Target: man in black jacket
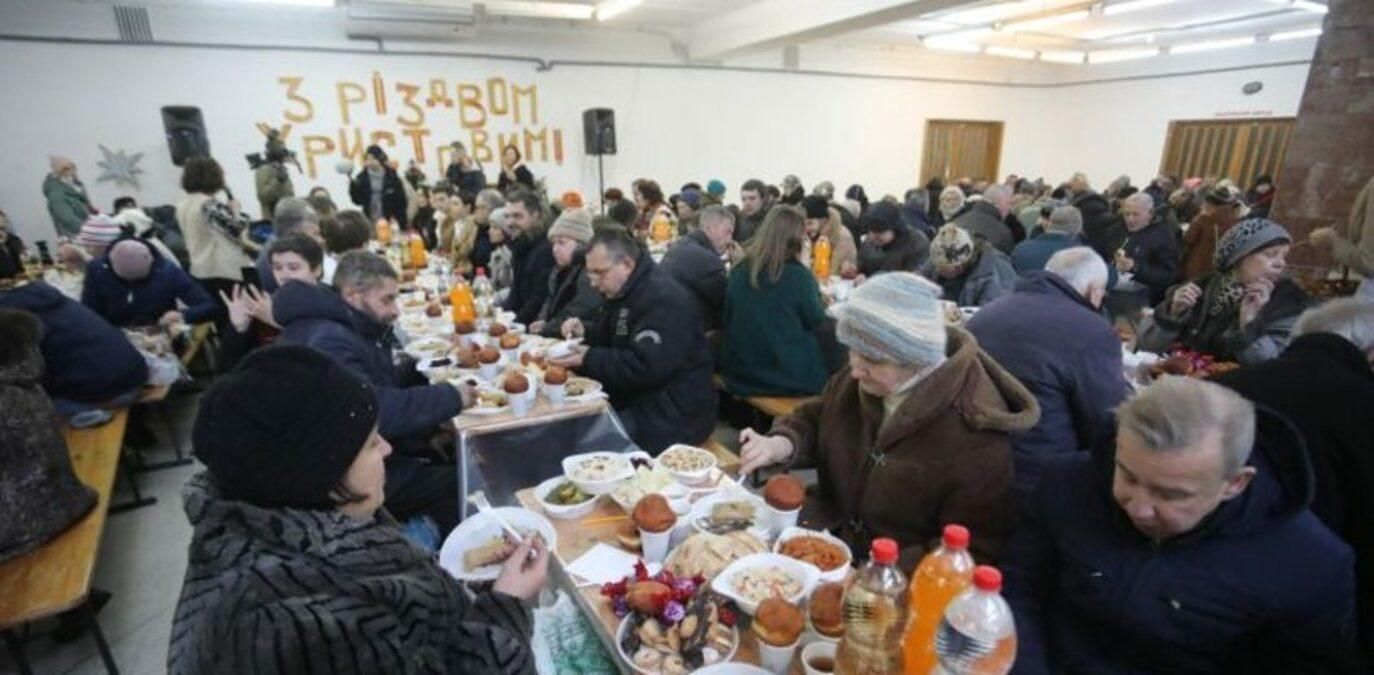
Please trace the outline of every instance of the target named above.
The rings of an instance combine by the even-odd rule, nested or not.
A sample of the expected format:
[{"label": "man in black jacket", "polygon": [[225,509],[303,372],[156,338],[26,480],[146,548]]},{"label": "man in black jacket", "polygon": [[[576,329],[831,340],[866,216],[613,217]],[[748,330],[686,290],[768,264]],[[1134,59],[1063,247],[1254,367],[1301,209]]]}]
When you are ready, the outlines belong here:
[{"label": "man in black jacket", "polygon": [[352,179],[349,187],[350,197],[354,204],[358,205],[372,220],[384,219],[393,220],[403,229],[407,224],[408,198],[399,175],[387,165],[387,155],[378,145],[372,145],[367,148],[364,160],[364,170]]},{"label": "man in black jacket", "polygon": [[549,359],[551,364],[572,368],[602,383],[632,440],[642,449],[655,455],[674,443],[700,444],[708,438],[715,427],[716,394],[712,382],[712,363],[696,303],[686,289],[655,264],[647,251],[626,232],[606,229],[593,238],[586,257],[586,272],[593,285],[608,298],[595,324],[585,327],[580,319],[569,319],[563,326],[564,335],[585,336],[588,347],[562,359]]},{"label": "man in black jacket", "polygon": [[1369,489],[1374,483],[1374,426],[1370,426],[1369,415],[1374,406],[1374,302],[1351,298],[1334,301],[1305,313],[1294,328],[1295,339],[1278,358],[1217,376],[1211,379],[1286,417],[1302,433],[1315,475],[1314,514],[1354,549],[1356,556],[1356,579],[1358,612],[1365,651],[1374,657],[1374,496]]},{"label": "man in black jacket", "polygon": [[1007,226],[1004,221],[1010,213],[1011,190],[1002,184],[988,189],[982,200],[970,202],[967,210],[953,221],[975,237],[983,239],[997,249],[1009,255],[1016,242],[1012,232]]},{"label": "man in black jacket", "polygon": [[895,205],[885,202],[876,202],[860,218],[861,227],[867,232],[859,252],[859,270],[862,275],[869,276],[884,272],[897,271],[917,272],[929,257],[930,241],[923,233],[909,229],[901,219],[899,210]]},{"label": "man in black jacket", "polygon": [[699,215],[700,228],[691,232],[673,245],[662,259],[661,267],[666,273],[692,292],[698,302],[706,331],[718,329],[721,323],[728,278],[722,256],[729,255],[733,261],[743,253],[738,243],[733,240],[734,216],[729,209],[719,205],[709,205]]},{"label": "man in black jacket", "polygon": [[516,312],[516,322],[527,324],[536,319],[547,295],[547,281],[556,264],[553,256],[551,243],[546,236],[543,209],[538,194],[526,191],[517,191],[510,194],[506,208],[507,219],[519,234],[509,245],[512,253],[512,284],[505,303],[505,310]]}]

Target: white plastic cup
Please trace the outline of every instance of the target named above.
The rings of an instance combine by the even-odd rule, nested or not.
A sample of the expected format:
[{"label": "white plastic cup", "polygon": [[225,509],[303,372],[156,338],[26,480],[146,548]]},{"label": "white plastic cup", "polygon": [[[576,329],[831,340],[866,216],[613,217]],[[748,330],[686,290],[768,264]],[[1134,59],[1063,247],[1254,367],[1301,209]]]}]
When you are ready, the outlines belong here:
[{"label": "white plastic cup", "polygon": [[566,396],[566,384],[561,384],[555,385],[545,384],[544,389],[545,395],[551,405],[557,406],[563,404]]},{"label": "white plastic cup", "polygon": [[819,641],[807,645],[802,651],[801,658],[804,671],[806,675],[833,675],[834,669],[827,671],[818,670],[812,666],[813,659],[828,657],[834,666],[837,654],[837,642]]},{"label": "white plastic cup", "polygon": [[496,363],[482,363],[479,367],[479,375],[482,380],[489,382],[493,382],[501,372],[502,364],[498,362]]},{"label": "white plastic cup", "polygon": [[501,350],[502,352],[503,361],[508,364],[517,366],[520,365],[520,351],[518,348],[514,350]]},{"label": "white plastic cup", "polygon": [[791,664],[800,639],[787,646],[783,647],[776,647],[758,639],[758,647],[761,667],[773,673],[782,674],[789,673]]},{"label": "white plastic cup", "polygon": [[766,506],[770,515],[770,521],[771,535],[775,539],[784,531],[789,528],[796,526],[801,508],[799,507],[791,511],[781,511],[774,508],[770,505]]},{"label": "white plastic cup", "polygon": [[512,413],[518,417],[524,417],[530,410],[534,401],[534,396],[531,395],[532,392],[528,391],[517,395],[508,395]]},{"label": "white plastic cup", "polygon": [[645,561],[649,563],[661,563],[666,559],[673,530],[670,528],[662,532],[649,532],[639,527],[641,548]]}]

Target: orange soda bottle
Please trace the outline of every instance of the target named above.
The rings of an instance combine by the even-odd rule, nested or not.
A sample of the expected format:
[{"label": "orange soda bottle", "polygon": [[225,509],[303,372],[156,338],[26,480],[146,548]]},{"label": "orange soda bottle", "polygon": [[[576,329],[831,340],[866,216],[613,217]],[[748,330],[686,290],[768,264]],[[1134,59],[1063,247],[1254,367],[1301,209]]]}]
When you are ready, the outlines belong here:
[{"label": "orange soda bottle", "polygon": [[914,572],[909,594],[910,620],[903,642],[904,660],[904,674],[909,675],[928,675],[934,671],[937,663],[935,636],[948,604],[972,584],[975,562],[967,550],[970,539],[970,532],[962,525],[952,524],[944,528],[941,546],[924,557]]},{"label": "orange soda bottle", "polygon": [[417,270],[426,267],[428,263],[424,241],[418,234],[410,234],[408,241],[411,266]]},{"label": "orange soda bottle", "polygon": [[449,292],[452,320],[455,325],[464,322],[475,322],[476,316],[474,298],[471,287],[461,275],[456,275]]},{"label": "orange soda bottle", "polygon": [[383,218],[379,218],[376,223],[376,240],[385,247],[390,244],[392,234],[390,222]]},{"label": "orange soda bottle", "polygon": [[818,280],[825,281],[830,277],[831,271],[831,263],[832,247],[830,242],[826,236],[822,235],[818,237],[812,252],[812,264],[813,272]]},{"label": "orange soda bottle", "polygon": [[651,236],[654,241],[660,243],[668,241],[672,238],[672,225],[670,220],[662,211],[658,211],[655,215],[651,222]]}]

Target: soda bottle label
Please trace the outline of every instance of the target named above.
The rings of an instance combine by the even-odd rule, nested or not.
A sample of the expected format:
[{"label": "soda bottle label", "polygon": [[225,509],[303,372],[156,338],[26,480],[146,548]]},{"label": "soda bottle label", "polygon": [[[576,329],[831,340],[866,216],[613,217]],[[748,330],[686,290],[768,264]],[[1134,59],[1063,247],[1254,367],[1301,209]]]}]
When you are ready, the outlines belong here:
[{"label": "soda bottle label", "polygon": [[963,632],[954,626],[946,618],[941,620],[936,636],[936,649],[940,665],[943,670],[953,673],[962,673],[978,664],[980,660],[992,654],[998,645],[994,642],[982,640]]}]

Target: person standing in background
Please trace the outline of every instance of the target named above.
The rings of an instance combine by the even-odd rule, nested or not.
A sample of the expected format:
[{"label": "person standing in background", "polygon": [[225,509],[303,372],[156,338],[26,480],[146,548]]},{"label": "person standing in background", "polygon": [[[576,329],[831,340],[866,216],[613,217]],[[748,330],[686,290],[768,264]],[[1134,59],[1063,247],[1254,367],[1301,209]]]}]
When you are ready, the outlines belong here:
[{"label": "person standing in background", "polygon": [[524,189],[537,190],[533,174],[523,162],[521,153],[515,145],[509,145],[502,151],[503,166],[497,187],[503,193],[508,193],[514,189],[523,187]]},{"label": "person standing in background", "polygon": [[406,187],[396,171],[387,165],[387,154],[377,145],[372,145],[367,148],[364,163],[364,170],[352,179],[349,192],[351,200],[367,214],[370,220],[386,219],[393,220],[403,229],[408,223],[408,201]]},{"label": "person standing in background", "polygon": [[487,186],[486,178],[482,167],[468,152],[463,143],[455,141],[449,145],[453,150],[454,156],[446,171],[446,177],[453,188],[460,194],[473,198]]},{"label": "person standing in background", "polygon": [[97,212],[91,204],[84,185],[77,177],[76,165],[71,159],[63,157],[54,157],[50,159],[51,171],[43,183],[43,191],[55,229],[59,237],[70,239],[75,238],[86,219]]},{"label": "person standing in background", "polygon": [[1358,291],[1361,297],[1374,299],[1374,283],[1369,280],[1374,277],[1374,177],[1372,177],[1357,197],[1343,231],[1329,227],[1318,228],[1310,233],[1310,240],[1317,248],[1330,251],[1334,261],[1363,276],[1365,280]]},{"label": "person standing in background", "polygon": [[270,130],[267,137],[264,157],[266,161],[255,170],[255,184],[257,196],[261,208],[260,215],[261,219],[270,219],[274,217],[276,205],[281,199],[295,196],[294,187],[285,163],[291,156],[277,130]]},{"label": "person standing in background", "polygon": [[24,262],[23,257],[25,248],[22,239],[10,231],[12,226],[4,211],[0,211],[0,279],[9,279],[22,275],[24,271]]}]

